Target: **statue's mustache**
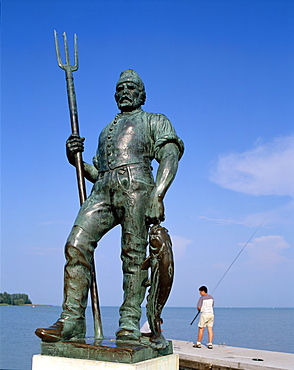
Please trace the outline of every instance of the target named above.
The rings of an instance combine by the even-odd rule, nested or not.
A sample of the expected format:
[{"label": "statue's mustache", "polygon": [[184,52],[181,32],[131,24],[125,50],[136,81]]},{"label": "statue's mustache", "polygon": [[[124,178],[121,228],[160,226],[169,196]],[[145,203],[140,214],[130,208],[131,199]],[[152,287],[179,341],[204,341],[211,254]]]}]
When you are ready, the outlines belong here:
[{"label": "statue's mustache", "polygon": [[133,99],[132,96],[125,94],[127,95],[123,95],[120,99],[119,97],[119,102],[127,101],[131,103],[133,103]]}]

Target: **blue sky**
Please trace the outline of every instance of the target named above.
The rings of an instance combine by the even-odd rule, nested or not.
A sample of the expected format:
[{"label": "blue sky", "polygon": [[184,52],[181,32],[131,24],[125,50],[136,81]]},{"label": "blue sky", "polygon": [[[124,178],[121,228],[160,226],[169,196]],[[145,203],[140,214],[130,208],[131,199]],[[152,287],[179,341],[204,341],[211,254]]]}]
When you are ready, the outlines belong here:
[{"label": "blue sky", "polygon": [[[54,28],[61,35],[66,30],[71,50],[74,32],[78,35],[80,69],[74,73],[81,134],[86,138],[84,160],[90,163],[95,152],[99,133],[118,111],[113,96],[116,82],[122,69],[134,68],[145,82],[147,94],[146,111],[164,113],[169,117],[186,147],[177,176],[166,198],[166,225],[172,237],[176,265],[174,286],[167,306],[194,306],[198,299],[198,287],[204,284],[212,291],[231,263],[260,224],[264,222],[213,294],[218,307],[293,307],[294,215],[294,129],[293,125],[294,39],[294,1],[268,0],[99,1],[64,0],[60,1],[3,0],[2,5],[2,207],[1,291],[28,293],[34,303],[60,305],[62,301],[62,285],[64,260],[63,247],[79,207],[74,168],[68,164],[65,155],[65,143],[70,131],[64,73],[57,65],[53,37]],[[120,258],[120,231],[118,227],[101,241],[95,255],[101,306],[119,306],[122,299],[122,279]]]}]

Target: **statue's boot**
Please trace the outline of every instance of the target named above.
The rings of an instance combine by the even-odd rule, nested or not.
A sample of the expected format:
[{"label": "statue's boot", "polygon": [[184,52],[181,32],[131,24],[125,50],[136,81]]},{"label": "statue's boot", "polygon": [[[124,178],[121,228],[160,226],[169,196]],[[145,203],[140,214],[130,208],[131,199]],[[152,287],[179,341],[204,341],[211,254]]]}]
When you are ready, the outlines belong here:
[{"label": "statue's boot", "polygon": [[83,319],[79,319],[72,321],[66,321],[62,318],[60,318],[51,326],[47,328],[40,328],[36,329],[35,333],[38,337],[42,339],[42,341],[49,342],[68,341],[79,340],[84,338],[86,329],[85,320]]},{"label": "statue's boot", "polygon": [[84,230],[79,227],[75,226],[72,231],[67,241],[65,248],[65,256],[67,261],[64,272],[64,294],[63,311],[59,319],[51,326],[47,328],[40,328],[35,331],[36,335],[46,342],[55,342],[63,340],[75,340],[85,338],[86,330],[85,313],[88,297],[88,292],[90,287],[92,266],[93,252],[96,245],[96,242],[86,234]]},{"label": "statue's boot", "polygon": [[136,237],[129,233],[123,234],[123,247],[121,257],[123,264],[123,281],[124,301],[120,308],[120,318],[119,323],[120,327],[116,334],[116,342],[134,342],[138,343],[141,336],[140,329],[141,305],[144,299],[146,287],[144,283],[147,278],[147,271],[141,269],[142,262],[145,260],[147,241]]}]

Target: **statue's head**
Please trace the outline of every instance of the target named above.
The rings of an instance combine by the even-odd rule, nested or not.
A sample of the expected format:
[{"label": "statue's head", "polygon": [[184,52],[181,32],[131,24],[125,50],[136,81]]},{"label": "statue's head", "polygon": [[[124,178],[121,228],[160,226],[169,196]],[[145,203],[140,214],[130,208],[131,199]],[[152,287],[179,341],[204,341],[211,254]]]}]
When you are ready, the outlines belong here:
[{"label": "statue's head", "polygon": [[121,111],[131,111],[145,104],[146,97],[145,88],[144,84],[139,75],[133,69],[129,69],[122,72],[118,81],[116,85],[115,99],[117,103],[118,107]]}]

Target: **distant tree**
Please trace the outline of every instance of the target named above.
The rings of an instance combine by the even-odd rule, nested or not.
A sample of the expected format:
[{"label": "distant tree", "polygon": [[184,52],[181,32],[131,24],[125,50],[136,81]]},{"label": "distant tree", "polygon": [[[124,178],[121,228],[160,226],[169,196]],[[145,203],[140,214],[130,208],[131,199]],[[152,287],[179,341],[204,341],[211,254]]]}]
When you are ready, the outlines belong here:
[{"label": "distant tree", "polygon": [[0,302],[6,304],[11,304],[11,301],[10,294],[9,294],[6,292],[2,293],[0,295]]},{"label": "distant tree", "polygon": [[0,304],[17,305],[32,304],[32,302],[29,298],[27,294],[16,293],[10,294],[6,292],[2,293],[0,293]]}]

